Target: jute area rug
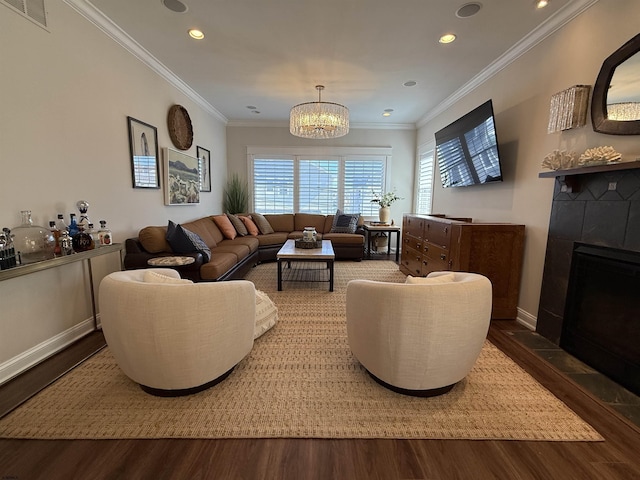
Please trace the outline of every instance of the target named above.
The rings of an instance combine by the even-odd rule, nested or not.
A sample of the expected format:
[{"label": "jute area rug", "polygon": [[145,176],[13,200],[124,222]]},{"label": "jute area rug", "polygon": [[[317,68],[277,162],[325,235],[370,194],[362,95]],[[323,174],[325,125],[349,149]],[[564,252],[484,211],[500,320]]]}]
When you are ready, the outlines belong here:
[{"label": "jute area rug", "polygon": [[431,398],[412,398],[388,391],[373,381],[352,356],[348,346],[345,321],[345,286],[350,279],[365,278],[403,283],[405,277],[393,262],[381,261],[337,262],[335,266],[335,292],[329,293],[326,283],[285,283],[283,292],[276,291],[276,267],[275,263],[259,265],[247,277],[260,289],[267,292],[279,307],[279,323],[256,341],[253,350],[224,382],[199,394],[178,398],[157,398],[145,393],[121,372],[107,348],[62,378],[0,421],[0,436],[14,438],[67,439],[160,438],[370,438],[489,439],[564,441],[602,441],[598,433],[488,341],[473,371],[448,394]]}]

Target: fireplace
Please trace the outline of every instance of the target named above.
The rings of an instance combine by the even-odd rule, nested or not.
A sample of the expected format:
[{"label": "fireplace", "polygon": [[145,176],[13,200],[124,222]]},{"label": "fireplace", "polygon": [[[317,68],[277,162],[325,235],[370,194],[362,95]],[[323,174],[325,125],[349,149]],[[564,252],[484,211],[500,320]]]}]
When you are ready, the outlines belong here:
[{"label": "fireplace", "polygon": [[575,242],[573,251],[560,344],[562,348],[640,396],[640,253],[632,251]]}]

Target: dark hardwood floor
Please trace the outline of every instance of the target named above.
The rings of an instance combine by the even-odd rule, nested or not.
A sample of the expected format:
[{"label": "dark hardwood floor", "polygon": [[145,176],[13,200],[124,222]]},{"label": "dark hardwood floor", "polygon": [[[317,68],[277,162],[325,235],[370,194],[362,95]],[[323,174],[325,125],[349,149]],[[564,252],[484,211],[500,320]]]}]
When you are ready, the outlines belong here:
[{"label": "dark hardwood floor", "polygon": [[[640,429],[634,424],[519,341],[514,333],[525,329],[511,320],[492,323],[489,339],[583,418],[588,420],[605,438],[605,442],[546,442],[446,440],[329,440],[307,439],[154,440],[49,441],[0,439],[0,479],[66,479],[433,479],[640,479],[640,461],[638,455],[640,444]],[[55,356],[53,369],[63,370],[74,362]],[[31,389],[37,382],[36,376],[47,376],[45,363],[27,382]],[[4,385],[0,390],[2,401],[9,395],[17,396]],[[90,346],[75,345],[79,351],[91,350],[99,344],[99,338]]]}]

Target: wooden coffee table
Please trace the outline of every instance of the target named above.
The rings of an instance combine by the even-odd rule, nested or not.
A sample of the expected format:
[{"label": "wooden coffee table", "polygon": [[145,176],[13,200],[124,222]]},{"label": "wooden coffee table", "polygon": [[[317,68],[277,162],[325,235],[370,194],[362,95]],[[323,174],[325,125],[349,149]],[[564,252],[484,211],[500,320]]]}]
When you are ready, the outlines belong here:
[{"label": "wooden coffee table", "polygon": [[277,254],[277,273],[278,291],[282,291],[282,272],[283,264],[286,263],[290,266],[291,261],[302,262],[326,262],[329,273],[329,291],[333,293],[334,281],[334,266],[335,254],[330,240],[322,240],[322,248],[296,248],[294,239],[288,239]]}]

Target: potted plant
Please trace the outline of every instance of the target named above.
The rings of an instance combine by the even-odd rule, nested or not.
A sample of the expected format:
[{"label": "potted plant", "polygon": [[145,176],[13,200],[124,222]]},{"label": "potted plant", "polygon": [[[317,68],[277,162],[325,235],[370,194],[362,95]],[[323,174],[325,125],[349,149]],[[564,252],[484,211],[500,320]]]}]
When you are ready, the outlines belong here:
[{"label": "potted plant", "polygon": [[229,179],[224,190],[223,205],[224,212],[232,214],[246,213],[248,208],[249,193],[247,183],[241,180],[238,174],[234,172]]},{"label": "potted plant", "polygon": [[380,206],[379,213],[379,221],[384,223],[388,223],[390,219],[390,207],[395,201],[402,199],[394,192],[380,193],[373,191],[373,198],[370,203],[376,203]]}]

